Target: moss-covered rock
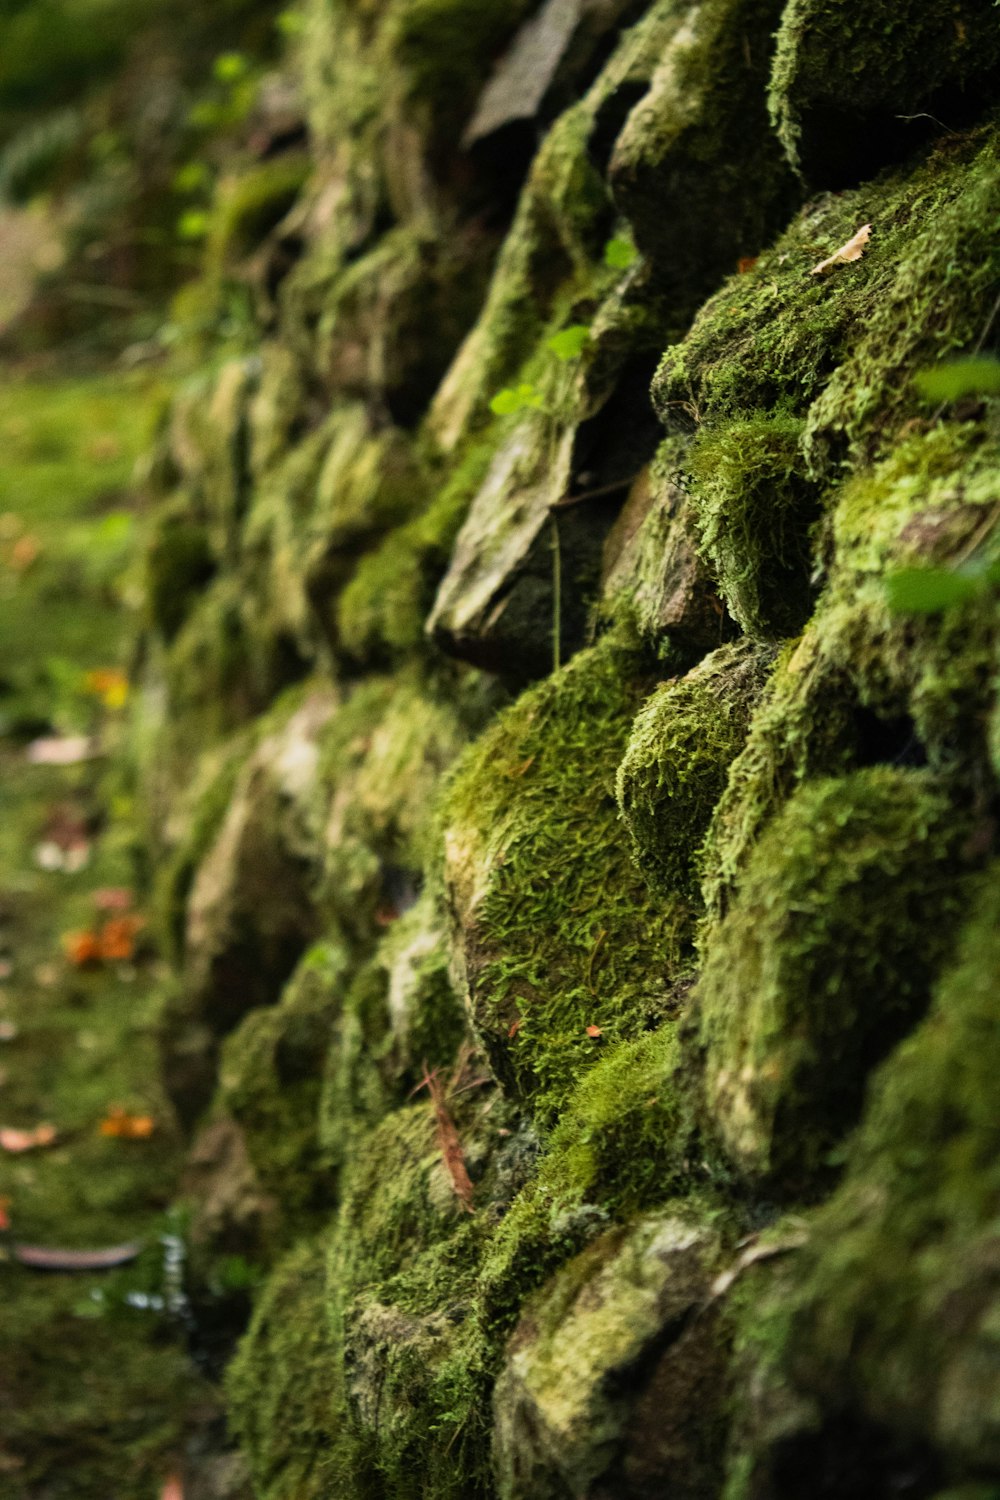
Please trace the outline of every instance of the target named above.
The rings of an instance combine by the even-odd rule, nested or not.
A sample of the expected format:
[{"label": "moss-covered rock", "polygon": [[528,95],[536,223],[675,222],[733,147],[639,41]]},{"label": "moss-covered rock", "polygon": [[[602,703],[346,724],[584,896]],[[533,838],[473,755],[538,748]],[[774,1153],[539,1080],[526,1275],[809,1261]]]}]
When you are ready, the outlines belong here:
[{"label": "moss-covered rock", "polygon": [[[607,643],[582,655],[555,677],[521,697],[472,748],[461,764],[444,803],[446,876],[457,944],[474,1021],[498,1078],[542,1120],[551,1122],[561,1110],[573,1081],[593,1066],[605,1044],[632,1037],[671,1011],[671,982],[684,972],[690,938],[690,916],[686,900],[653,898],[632,864],[614,800],[614,774],[646,685],[627,654]],[[588,1036],[587,1026],[601,1027],[601,1037]]]},{"label": "moss-covered rock", "polygon": [[[847,1176],[828,1204],[811,1216],[807,1242],[763,1297],[759,1289],[743,1309],[744,1339],[758,1366],[745,1441],[753,1456],[742,1465],[749,1477],[733,1494],[791,1494],[775,1477],[839,1444],[844,1471],[908,1465],[928,1473],[928,1494],[948,1475],[963,1493],[962,1480],[997,1467],[995,1350],[996,1290],[992,1267],[996,1160],[994,1093],[996,1033],[994,983],[1000,916],[995,863],[969,897],[958,955],[939,983],[931,1013],[873,1079],[867,1115],[849,1151]],[[784,1432],[772,1419],[783,1405],[789,1421]]]},{"label": "moss-covered rock", "polygon": [[343,947],[327,941],[307,951],[276,1006],[253,1011],[227,1040],[220,1060],[218,1100],[241,1126],[255,1170],[263,1188],[279,1202],[283,1211],[282,1238],[290,1239],[312,1219],[333,1207],[335,1178],[328,1153],[324,1152],[319,1142],[319,1103],[325,1062],[344,1009],[348,957]]},{"label": "moss-covered rock", "polygon": [[800,787],[759,839],[730,912],[704,942],[705,965],[697,991],[710,1111],[727,1149],[743,1171],[800,1189],[823,1169],[830,1151],[859,1115],[866,1075],[924,1011],[936,971],[953,944],[962,907],[961,852],[969,825],[946,796],[944,786],[927,772],[880,767]]},{"label": "moss-covered rock", "polygon": [[637,243],[668,285],[675,312],[692,310],[742,258],[755,255],[785,221],[797,197],[794,181],[768,125],[765,97],[774,28],[782,12],[781,0],[709,0],[694,7],[674,5],[674,32],[657,57],[648,92],[631,111],[611,152],[608,175],[617,204],[633,225]]},{"label": "moss-covered rock", "polygon": [[972,118],[991,93],[991,75],[1000,58],[995,18],[986,0],[966,0],[946,12],[915,3],[874,3],[860,11],[847,0],[790,0],[782,12],[770,91],[770,105],[776,128],[790,160],[816,185],[837,189],[874,175],[880,167],[902,157],[942,127],[927,111],[948,112],[948,128]]},{"label": "moss-covered rock", "polygon": [[686,676],[661,685],[637,714],[616,779],[616,797],[631,838],[635,860],[652,887],[668,896],[695,891],[698,850],[725,785],[730,764],[742,748],[753,711],[773,660],[772,652],[743,642],[711,653]]},{"label": "moss-covered rock", "polygon": [[280,1264],[258,1304],[251,1327],[229,1371],[227,1385],[233,1425],[250,1459],[255,1491],[269,1500],[329,1500],[335,1493],[366,1496],[361,1477],[338,1441],[344,1419],[342,1382],[328,1320],[324,1247],[305,1241]]},{"label": "moss-covered rock", "polygon": [[704,1308],[719,1238],[712,1228],[681,1212],[646,1218],[628,1232],[608,1230],[554,1277],[542,1292],[530,1298],[508,1346],[506,1363],[494,1391],[497,1492],[510,1500],[653,1494],[658,1486],[688,1500],[716,1493],[722,1462],[721,1436],[725,1429],[725,1349],[715,1316]]}]

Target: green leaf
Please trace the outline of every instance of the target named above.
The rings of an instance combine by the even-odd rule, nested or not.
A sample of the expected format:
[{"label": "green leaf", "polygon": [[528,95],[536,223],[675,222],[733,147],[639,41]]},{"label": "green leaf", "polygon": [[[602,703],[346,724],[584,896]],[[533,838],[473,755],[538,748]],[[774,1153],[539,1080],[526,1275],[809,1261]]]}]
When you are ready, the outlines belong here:
[{"label": "green leaf", "polygon": [[562,330],[546,340],[546,347],[562,361],[569,361],[578,358],[591,339],[590,327],[586,325],[576,324]]},{"label": "green leaf", "polygon": [[217,81],[226,84],[232,84],[238,82],[246,75],[248,68],[247,58],[243,54],[236,52],[224,53],[216,58],[213,68],[213,72]]},{"label": "green leaf", "polygon": [[917,389],[926,401],[933,403],[949,403],[967,395],[990,395],[1000,393],[1000,360],[990,357],[971,357],[940,364],[919,372],[914,379]]},{"label": "green leaf", "polygon": [[189,210],[180,217],[177,223],[177,234],[180,239],[187,241],[197,241],[205,238],[209,229],[209,215],[201,210]]},{"label": "green leaf", "polygon": [[607,242],[604,248],[603,258],[606,265],[611,268],[621,270],[629,268],[637,258],[637,250],[631,240],[623,237],[614,237]]},{"label": "green leaf", "polygon": [[522,383],[515,387],[502,389],[491,401],[490,408],[494,415],[503,416],[514,414],[530,407],[538,408],[542,405],[541,398],[533,384]]},{"label": "green leaf", "polygon": [[982,579],[948,569],[927,567],[899,569],[888,574],[885,580],[885,588],[888,605],[893,612],[901,614],[936,614],[976,596],[984,588]]}]

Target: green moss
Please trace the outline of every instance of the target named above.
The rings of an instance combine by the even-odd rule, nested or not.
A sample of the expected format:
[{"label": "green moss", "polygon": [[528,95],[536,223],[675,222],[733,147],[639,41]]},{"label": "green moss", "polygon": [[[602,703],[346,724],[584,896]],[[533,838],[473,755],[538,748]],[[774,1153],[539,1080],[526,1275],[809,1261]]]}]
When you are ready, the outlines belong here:
[{"label": "green moss", "polygon": [[283,1237],[290,1238],[316,1215],[332,1209],[335,1180],[330,1157],[321,1147],[318,1134],[320,1096],[325,1059],[343,1011],[348,957],[342,946],[326,942],[311,949],[303,958],[276,1006],[252,1012],[226,1042],[220,1065],[218,1101],[241,1125],[256,1173],[263,1188],[281,1203]]},{"label": "green moss", "polygon": [[675,1025],[667,1023],[656,1031],[608,1050],[574,1089],[533,1176],[499,1226],[483,1260],[478,1292],[485,1326],[498,1336],[507,1335],[525,1297],[601,1229],[686,1191],[700,1168]]},{"label": "green moss", "polygon": [[760,415],[701,429],[686,458],[691,477],[691,498],[701,547],[732,616],[749,635],[757,639],[791,634],[804,622],[810,607],[810,527],[817,511],[815,491],[807,481],[800,445],[802,423],[792,416]]},{"label": "green moss", "polygon": [[[826,478],[845,457],[855,463],[882,449],[904,421],[924,412],[911,381],[918,369],[976,342],[996,275],[996,247],[988,229],[998,210],[995,134],[986,128],[948,141],[908,172],[812,203],[747,273],[734,278],[702,308],[685,342],[666,351],[654,385],[654,396],[664,421],[675,426],[687,416],[716,428],[723,419],[748,419],[759,413],[805,417],[804,450],[812,476]],[[862,260],[817,277],[807,273],[866,223],[875,225],[871,245]]]},{"label": "green moss", "polygon": [[206,253],[209,264],[219,275],[252,253],[292,207],[307,178],[309,164],[304,157],[283,155],[221,183],[213,210]]},{"label": "green moss", "polygon": [[711,0],[694,11],[679,5],[672,6],[674,33],[661,47],[649,92],[632,111],[614,145],[607,175],[617,204],[631,222],[639,248],[651,258],[657,275],[669,286],[675,327],[742,257],[755,255],[784,223],[798,198],[796,186],[768,123],[765,96],[773,32],[782,12],[782,0]]},{"label": "green moss", "polygon": [[[872,176],[873,163],[904,154],[913,139],[912,125],[901,130],[897,122],[902,115],[933,107],[934,96],[944,88],[961,89],[974,96],[989,87],[984,77],[1000,58],[994,15],[988,0],[963,0],[948,11],[925,7],[919,0],[881,0],[860,10],[847,0],[789,0],[782,13],[770,89],[770,113],[789,159],[825,185],[837,186],[860,171]],[[885,133],[873,154],[871,137]]]},{"label": "green moss", "polygon": [[342,1369],[330,1328],[323,1247],[308,1242],[291,1253],[275,1271],[257,1305],[250,1327],[227,1373],[226,1387],[232,1427],[249,1459],[256,1493],[264,1500],[331,1500],[338,1495],[364,1496],[363,1480],[356,1467],[357,1455],[344,1439],[345,1403]]},{"label": "green moss", "polygon": [[1000,953],[1000,873],[995,863],[966,898],[966,918],[957,958],[941,979],[930,1015],[885,1063],[872,1082],[868,1112],[848,1154],[848,1175],[829,1203],[810,1217],[808,1239],[771,1294],[746,1310],[757,1343],[769,1350],[773,1379],[815,1415],[817,1399],[829,1410],[847,1404],[905,1444],[918,1433],[957,1478],[993,1469],[996,1459],[995,1300],[981,1270],[994,1242],[997,1181],[995,1083],[998,1066],[995,979]]},{"label": "green moss", "polygon": [[405,914],[395,919],[371,960],[358,971],[344,999],[342,1017],[327,1054],[320,1118],[320,1135],[330,1158],[339,1164],[350,1160],[360,1135],[383,1118],[391,1108],[402,1105],[422,1080],[425,1068],[451,1068],[467,1033],[467,1019],[448,972],[449,955],[434,900],[426,894]]},{"label": "green moss", "polygon": [[544,1123],[556,1119],[575,1080],[596,1062],[602,1044],[587,1035],[587,1025],[600,1025],[607,1042],[630,1038],[670,1011],[670,982],[685,970],[691,917],[685,900],[653,898],[633,865],[613,797],[614,773],[625,747],[631,721],[648,685],[634,675],[635,664],[609,642],[579,656],[558,675],[522,696],[473,747],[462,762],[443,805],[448,879],[463,951],[473,1017],[496,1072]]},{"label": "green moss", "polygon": [[191,516],[186,506],[174,511],[160,514],[146,554],[146,595],[151,622],[167,641],[172,640],[187,617],[199,593],[215,572],[216,566],[207,528]]},{"label": "green moss", "polygon": [[743,746],[755,702],[773,659],[770,652],[742,643],[713,652],[688,675],[661,685],[642,708],[633,725],[626,752],[616,776],[616,798],[632,842],[635,860],[653,889],[668,895],[679,892],[694,895],[697,851],[725,785],[730,764]]},{"label": "green moss", "polygon": [[865,1076],[923,1011],[934,974],[949,950],[963,901],[961,850],[970,828],[940,781],[927,772],[879,767],[801,787],[766,829],[752,854],[732,909],[703,940],[704,966],[697,993],[711,1114],[730,1154],[744,1170],[796,1188],[812,1179],[860,1110]]},{"label": "green moss", "polygon": [[383,543],[364,556],[336,605],[336,636],[340,649],[353,664],[384,665],[420,648],[424,640],[424,626],[470,501],[486,473],[493,450],[491,443],[474,444],[423,512],[391,533]]}]

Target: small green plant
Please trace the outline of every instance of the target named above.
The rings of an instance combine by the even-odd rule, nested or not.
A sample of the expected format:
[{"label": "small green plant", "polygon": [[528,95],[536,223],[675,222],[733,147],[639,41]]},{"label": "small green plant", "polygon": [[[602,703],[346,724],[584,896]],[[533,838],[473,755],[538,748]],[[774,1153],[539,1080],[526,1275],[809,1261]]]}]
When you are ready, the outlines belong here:
[{"label": "small green plant", "polygon": [[202,210],[192,209],[183,213],[177,221],[176,231],[179,239],[188,242],[195,242],[203,240],[207,236],[209,229],[209,215]]},{"label": "small green plant", "polygon": [[591,331],[588,325],[574,324],[560,331],[546,340],[546,348],[562,361],[567,362],[580,357],[591,340]]},{"label": "small green plant", "polygon": [[516,386],[504,388],[495,395],[490,403],[490,409],[496,416],[506,416],[518,413],[529,408],[543,409],[543,400],[535,385],[528,382],[522,382]]},{"label": "small green plant", "polygon": [[950,403],[969,395],[989,396],[1000,393],[1000,360],[994,357],[972,356],[925,369],[916,375],[915,384],[921,396],[931,404]]},{"label": "small green plant", "polygon": [[638,252],[633,242],[629,238],[622,236],[615,236],[608,240],[604,247],[603,258],[605,265],[616,270],[624,270],[629,268],[637,258]]},{"label": "small green plant", "polygon": [[217,57],[213,66],[213,75],[218,82],[229,85],[237,83],[246,76],[249,66],[247,58],[241,53],[235,52],[228,52]]},{"label": "small green plant", "polygon": [[987,597],[1000,583],[1000,561],[985,566],[968,564],[958,568],[924,567],[898,569],[888,574],[884,585],[888,606],[893,613],[904,615],[935,615],[973,599]]}]

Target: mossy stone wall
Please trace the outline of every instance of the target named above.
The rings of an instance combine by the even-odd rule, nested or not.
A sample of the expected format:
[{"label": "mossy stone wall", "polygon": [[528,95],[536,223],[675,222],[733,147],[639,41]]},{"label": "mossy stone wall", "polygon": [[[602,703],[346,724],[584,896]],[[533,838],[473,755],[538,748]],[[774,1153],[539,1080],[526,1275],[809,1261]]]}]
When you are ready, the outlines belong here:
[{"label": "mossy stone wall", "polygon": [[[995,1046],[1000,401],[996,393],[1000,13],[989,4],[725,0],[310,0],[287,66],[304,89],[312,157],[271,173],[281,203],[260,204],[261,180],[233,184],[202,289],[239,276],[257,307],[252,339],[213,348],[163,423],[147,587],[143,764],[174,994],[162,1020],[166,1078],[192,1132],[201,1201],[197,1266],[240,1247],[263,1281],[226,1377],[230,1411],[262,1500],[800,1500],[1000,1494]],[[974,581],[949,608],[900,608],[893,577],[922,569]],[[922,372],[975,353],[988,374],[929,397]],[[834,254],[871,225],[862,255]]]}]

